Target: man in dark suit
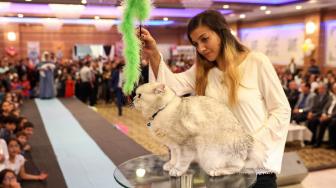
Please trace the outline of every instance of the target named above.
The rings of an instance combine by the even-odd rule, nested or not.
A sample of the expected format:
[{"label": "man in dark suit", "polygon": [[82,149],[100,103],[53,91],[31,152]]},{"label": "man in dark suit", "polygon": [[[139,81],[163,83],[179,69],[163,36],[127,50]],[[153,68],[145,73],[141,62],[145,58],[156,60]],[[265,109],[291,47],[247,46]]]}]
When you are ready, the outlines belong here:
[{"label": "man in dark suit", "polygon": [[[324,119],[326,113],[322,110],[329,110],[324,108],[330,103],[330,101],[332,98],[328,91],[327,90],[327,86],[324,84],[320,84],[318,87],[318,92],[314,99],[313,105],[312,109],[308,112],[307,117],[307,125],[313,134],[312,135],[311,144],[315,144],[319,146],[321,142],[316,142],[317,136],[318,134],[317,129],[319,124],[325,123],[326,119]],[[323,133],[324,135],[324,132],[325,128],[324,128]],[[321,133],[321,128],[320,131]]]},{"label": "man in dark suit", "polygon": [[[332,88],[332,93],[328,100],[328,101],[324,107],[323,108],[322,113],[319,119],[319,123],[315,128],[315,138],[312,139],[315,139],[314,147],[320,147],[321,144],[323,139],[325,130],[329,127],[332,128],[336,125],[336,84],[334,84]],[[333,141],[336,141],[334,138],[336,136],[335,133],[331,133],[333,132],[333,129],[331,129],[331,131],[329,133],[329,137],[331,145],[331,146],[334,145]]]},{"label": "man in dark suit", "polygon": [[285,90],[286,95],[288,100],[290,104],[291,109],[293,110],[299,98],[300,92],[298,90],[297,85],[295,81],[290,81],[288,85],[288,89]]},{"label": "man in dark suit", "polygon": [[297,102],[293,110],[291,119],[295,121],[295,122],[299,124],[300,123],[306,121],[308,113],[312,108],[314,102],[314,98],[315,94],[309,91],[311,87],[309,83],[303,83],[301,86],[301,93]]}]

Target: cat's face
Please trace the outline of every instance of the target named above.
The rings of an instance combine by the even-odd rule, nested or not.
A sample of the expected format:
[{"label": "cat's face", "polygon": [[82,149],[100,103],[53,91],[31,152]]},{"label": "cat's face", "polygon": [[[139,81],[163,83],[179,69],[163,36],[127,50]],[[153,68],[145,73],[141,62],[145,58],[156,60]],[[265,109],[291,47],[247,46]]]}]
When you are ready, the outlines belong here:
[{"label": "cat's face", "polygon": [[160,83],[148,83],[138,87],[136,91],[136,95],[134,98],[133,102],[136,109],[142,112],[146,119],[150,117],[157,111],[169,102],[175,94],[174,92],[164,85]]}]

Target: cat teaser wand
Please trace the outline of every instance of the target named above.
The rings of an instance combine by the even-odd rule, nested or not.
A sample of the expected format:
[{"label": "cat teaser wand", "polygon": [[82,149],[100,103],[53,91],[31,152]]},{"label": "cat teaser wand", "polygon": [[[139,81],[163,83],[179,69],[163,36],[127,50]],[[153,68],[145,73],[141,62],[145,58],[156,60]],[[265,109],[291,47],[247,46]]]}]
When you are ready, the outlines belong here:
[{"label": "cat teaser wand", "polygon": [[140,29],[141,27],[141,23],[149,17],[152,6],[150,0],[124,0],[123,3],[124,9],[122,21],[120,25],[119,29],[123,36],[122,39],[123,39],[124,49],[123,53],[125,58],[126,64],[123,70],[125,77],[125,82],[123,86],[123,92],[129,95],[133,91],[134,87],[138,82],[140,75],[140,58],[141,42],[138,38],[136,34],[135,27],[135,19],[140,20]]}]

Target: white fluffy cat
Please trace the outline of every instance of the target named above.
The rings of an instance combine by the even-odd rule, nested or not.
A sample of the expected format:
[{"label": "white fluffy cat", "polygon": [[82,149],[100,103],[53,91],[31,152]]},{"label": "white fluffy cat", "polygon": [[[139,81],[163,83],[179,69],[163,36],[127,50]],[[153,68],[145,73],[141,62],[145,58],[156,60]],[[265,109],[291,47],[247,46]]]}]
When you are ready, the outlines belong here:
[{"label": "white fluffy cat", "polygon": [[204,96],[196,96],[181,98],[175,95],[173,91],[164,85],[159,83],[150,83],[140,86],[136,91],[136,95],[134,99],[135,108],[141,111],[145,118],[149,120],[148,126],[151,131],[159,141],[166,145],[170,150],[170,160],[162,167],[172,176],[180,176],[186,172],[189,166],[192,161],[197,161],[206,173],[212,176],[218,176],[232,174],[240,172],[249,172],[254,169],[262,168],[262,163],[265,155],[263,145],[252,138],[240,124],[226,105],[218,102],[217,100]]}]

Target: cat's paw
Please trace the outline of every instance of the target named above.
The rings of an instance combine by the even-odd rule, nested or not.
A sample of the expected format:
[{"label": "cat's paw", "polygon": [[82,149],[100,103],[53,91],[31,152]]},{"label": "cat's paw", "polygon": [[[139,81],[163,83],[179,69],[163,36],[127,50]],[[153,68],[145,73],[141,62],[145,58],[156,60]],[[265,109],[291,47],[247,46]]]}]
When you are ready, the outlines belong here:
[{"label": "cat's paw", "polygon": [[211,176],[215,177],[215,176],[230,175],[235,173],[237,172],[229,169],[209,169],[211,170],[206,170],[206,173]]},{"label": "cat's paw", "polygon": [[219,176],[223,175],[222,171],[217,169],[218,170],[211,170],[207,171],[207,174],[213,177],[215,176]]},{"label": "cat's paw", "polygon": [[175,167],[174,167],[169,171],[169,175],[171,176],[178,177],[184,174],[187,170],[182,170]]},{"label": "cat's paw", "polygon": [[174,164],[173,164],[169,161],[167,162],[163,165],[163,170],[168,171],[170,171],[174,166]]}]

